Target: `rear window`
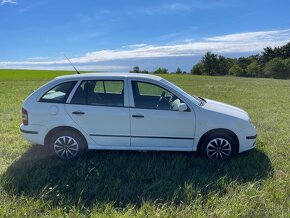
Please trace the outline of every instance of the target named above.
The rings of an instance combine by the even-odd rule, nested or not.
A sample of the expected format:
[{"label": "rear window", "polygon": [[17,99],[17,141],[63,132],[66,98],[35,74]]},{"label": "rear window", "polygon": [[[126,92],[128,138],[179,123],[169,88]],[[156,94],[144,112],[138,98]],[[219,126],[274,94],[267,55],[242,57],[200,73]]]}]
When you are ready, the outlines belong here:
[{"label": "rear window", "polygon": [[65,82],[58,85],[54,87],[48,91],[41,97],[40,102],[57,103],[65,103],[71,91],[76,83],[76,81],[73,81],[69,82]]}]

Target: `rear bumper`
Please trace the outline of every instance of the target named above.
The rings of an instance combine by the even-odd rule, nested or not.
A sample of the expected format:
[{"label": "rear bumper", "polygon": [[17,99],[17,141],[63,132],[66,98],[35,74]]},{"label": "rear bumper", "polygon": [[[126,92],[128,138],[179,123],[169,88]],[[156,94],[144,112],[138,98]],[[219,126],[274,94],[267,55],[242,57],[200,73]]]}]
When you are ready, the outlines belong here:
[{"label": "rear bumper", "polygon": [[27,140],[33,144],[37,144],[44,145],[44,140],[47,130],[47,128],[43,126],[39,125],[30,125],[26,126],[22,124],[20,126],[20,130],[25,139]]},{"label": "rear bumper", "polygon": [[24,134],[38,134],[38,132],[36,131],[24,130],[20,128],[20,131]]}]

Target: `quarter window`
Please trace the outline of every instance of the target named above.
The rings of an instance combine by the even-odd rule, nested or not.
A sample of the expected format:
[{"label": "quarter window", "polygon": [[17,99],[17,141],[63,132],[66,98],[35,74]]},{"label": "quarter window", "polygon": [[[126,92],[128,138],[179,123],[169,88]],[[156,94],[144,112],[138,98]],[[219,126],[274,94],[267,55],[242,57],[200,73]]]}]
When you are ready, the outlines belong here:
[{"label": "quarter window", "polygon": [[59,103],[65,103],[71,91],[76,83],[76,81],[71,81],[73,82],[68,82],[62,83],[56,86],[48,91],[41,97],[40,102]]},{"label": "quarter window", "polygon": [[112,81],[94,80],[91,80],[87,81],[83,81],[77,89],[71,101],[72,104],[82,104],[100,106],[124,106],[124,91],[123,93],[124,86],[123,81]]}]

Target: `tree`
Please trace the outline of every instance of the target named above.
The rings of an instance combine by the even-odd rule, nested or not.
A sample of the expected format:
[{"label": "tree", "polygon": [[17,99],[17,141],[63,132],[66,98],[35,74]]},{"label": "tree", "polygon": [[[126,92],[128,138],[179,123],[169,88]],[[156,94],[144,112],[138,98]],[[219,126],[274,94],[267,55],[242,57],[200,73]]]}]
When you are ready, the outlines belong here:
[{"label": "tree", "polygon": [[278,57],[284,59],[290,58],[290,43],[289,41],[286,45],[279,47],[273,47],[275,48],[268,47],[264,48],[261,57],[261,63],[264,65],[273,59]]},{"label": "tree", "polygon": [[149,71],[144,69],[145,70],[143,70],[139,73],[145,74],[149,74]]},{"label": "tree", "polygon": [[276,57],[277,57],[277,48],[275,49],[270,48],[272,47],[267,47],[263,49],[264,51],[262,53],[262,62],[265,64]]},{"label": "tree", "polygon": [[189,72],[192,74],[197,75],[201,75],[203,72],[203,66],[200,62],[198,63],[192,67],[191,71]]},{"label": "tree", "polygon": [[290,78],[290,60],[288,59],[284,60],[281,58],[274,58],[265,65],[265,71],[267,75],[269,75],[274,78],[281,79],[285,79]]},{"label": "tree", "polygon": [[229,68],[230,70],[231,65],[227,58],[226,58],[223,56],[219,55],[218,58],[218,64],[217,73],[220,75],[224,75],[228,74]]},{"label": "tree", "polygon": [[281,57],[287,59],[285,58],[290,58],[290,42],[287,43],[287,44],[281,47]]},{"label": "tree", "polygon": [[242,76],[246,75],[244,74],[244,70],[237,64],[235,64],[229,69],[228,73],[229,71],[229,75]]},{"label": "tree", "polygon": [[238,59],[238,65],[245,71],[247,66],[253,61],[248,57],[241,57],[239,58]]},{"label": "tree", "polygon": [[168,70],[165,68],[159,68],[161,67],[157,68],[154,72],[154,74],[168,74]]},{"label": "tree", "polygon": [[258,62],[254,61],[252,63],[247,66],[246,71],[248,75],[249,76],[253,77],[254,76],[259,77],[257,76],[261,75],[262,69],[261,71],[261,67],[256,63]]},{"label": "tree", "polygon": [[176,71],[176,74],[182,74],[182,70],[178,67]]},{"label": "tree", "polygon": [[140,73],[141,72],[139,66],[134,66],[132,71],[131,69],[129,72],[130,73]]},{"label": "tree", "polygon": [[202,64],[204,69],[204,72],[209,75],[213,75],[217,74],[218,68],[218,57],[217,55],[210,52],[207,52],[203,57],[201,61]]}]

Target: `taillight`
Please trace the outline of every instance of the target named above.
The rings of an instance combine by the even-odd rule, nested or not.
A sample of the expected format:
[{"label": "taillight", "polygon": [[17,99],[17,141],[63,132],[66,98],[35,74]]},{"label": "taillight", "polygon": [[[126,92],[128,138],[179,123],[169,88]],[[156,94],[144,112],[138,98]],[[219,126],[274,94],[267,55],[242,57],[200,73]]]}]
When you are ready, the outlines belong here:
[{"label": "taillight", "polygon": [[23,107],[22,109],[22,119],[23,125],[28,125],[28,114],[27,109],[26,111]]}]

